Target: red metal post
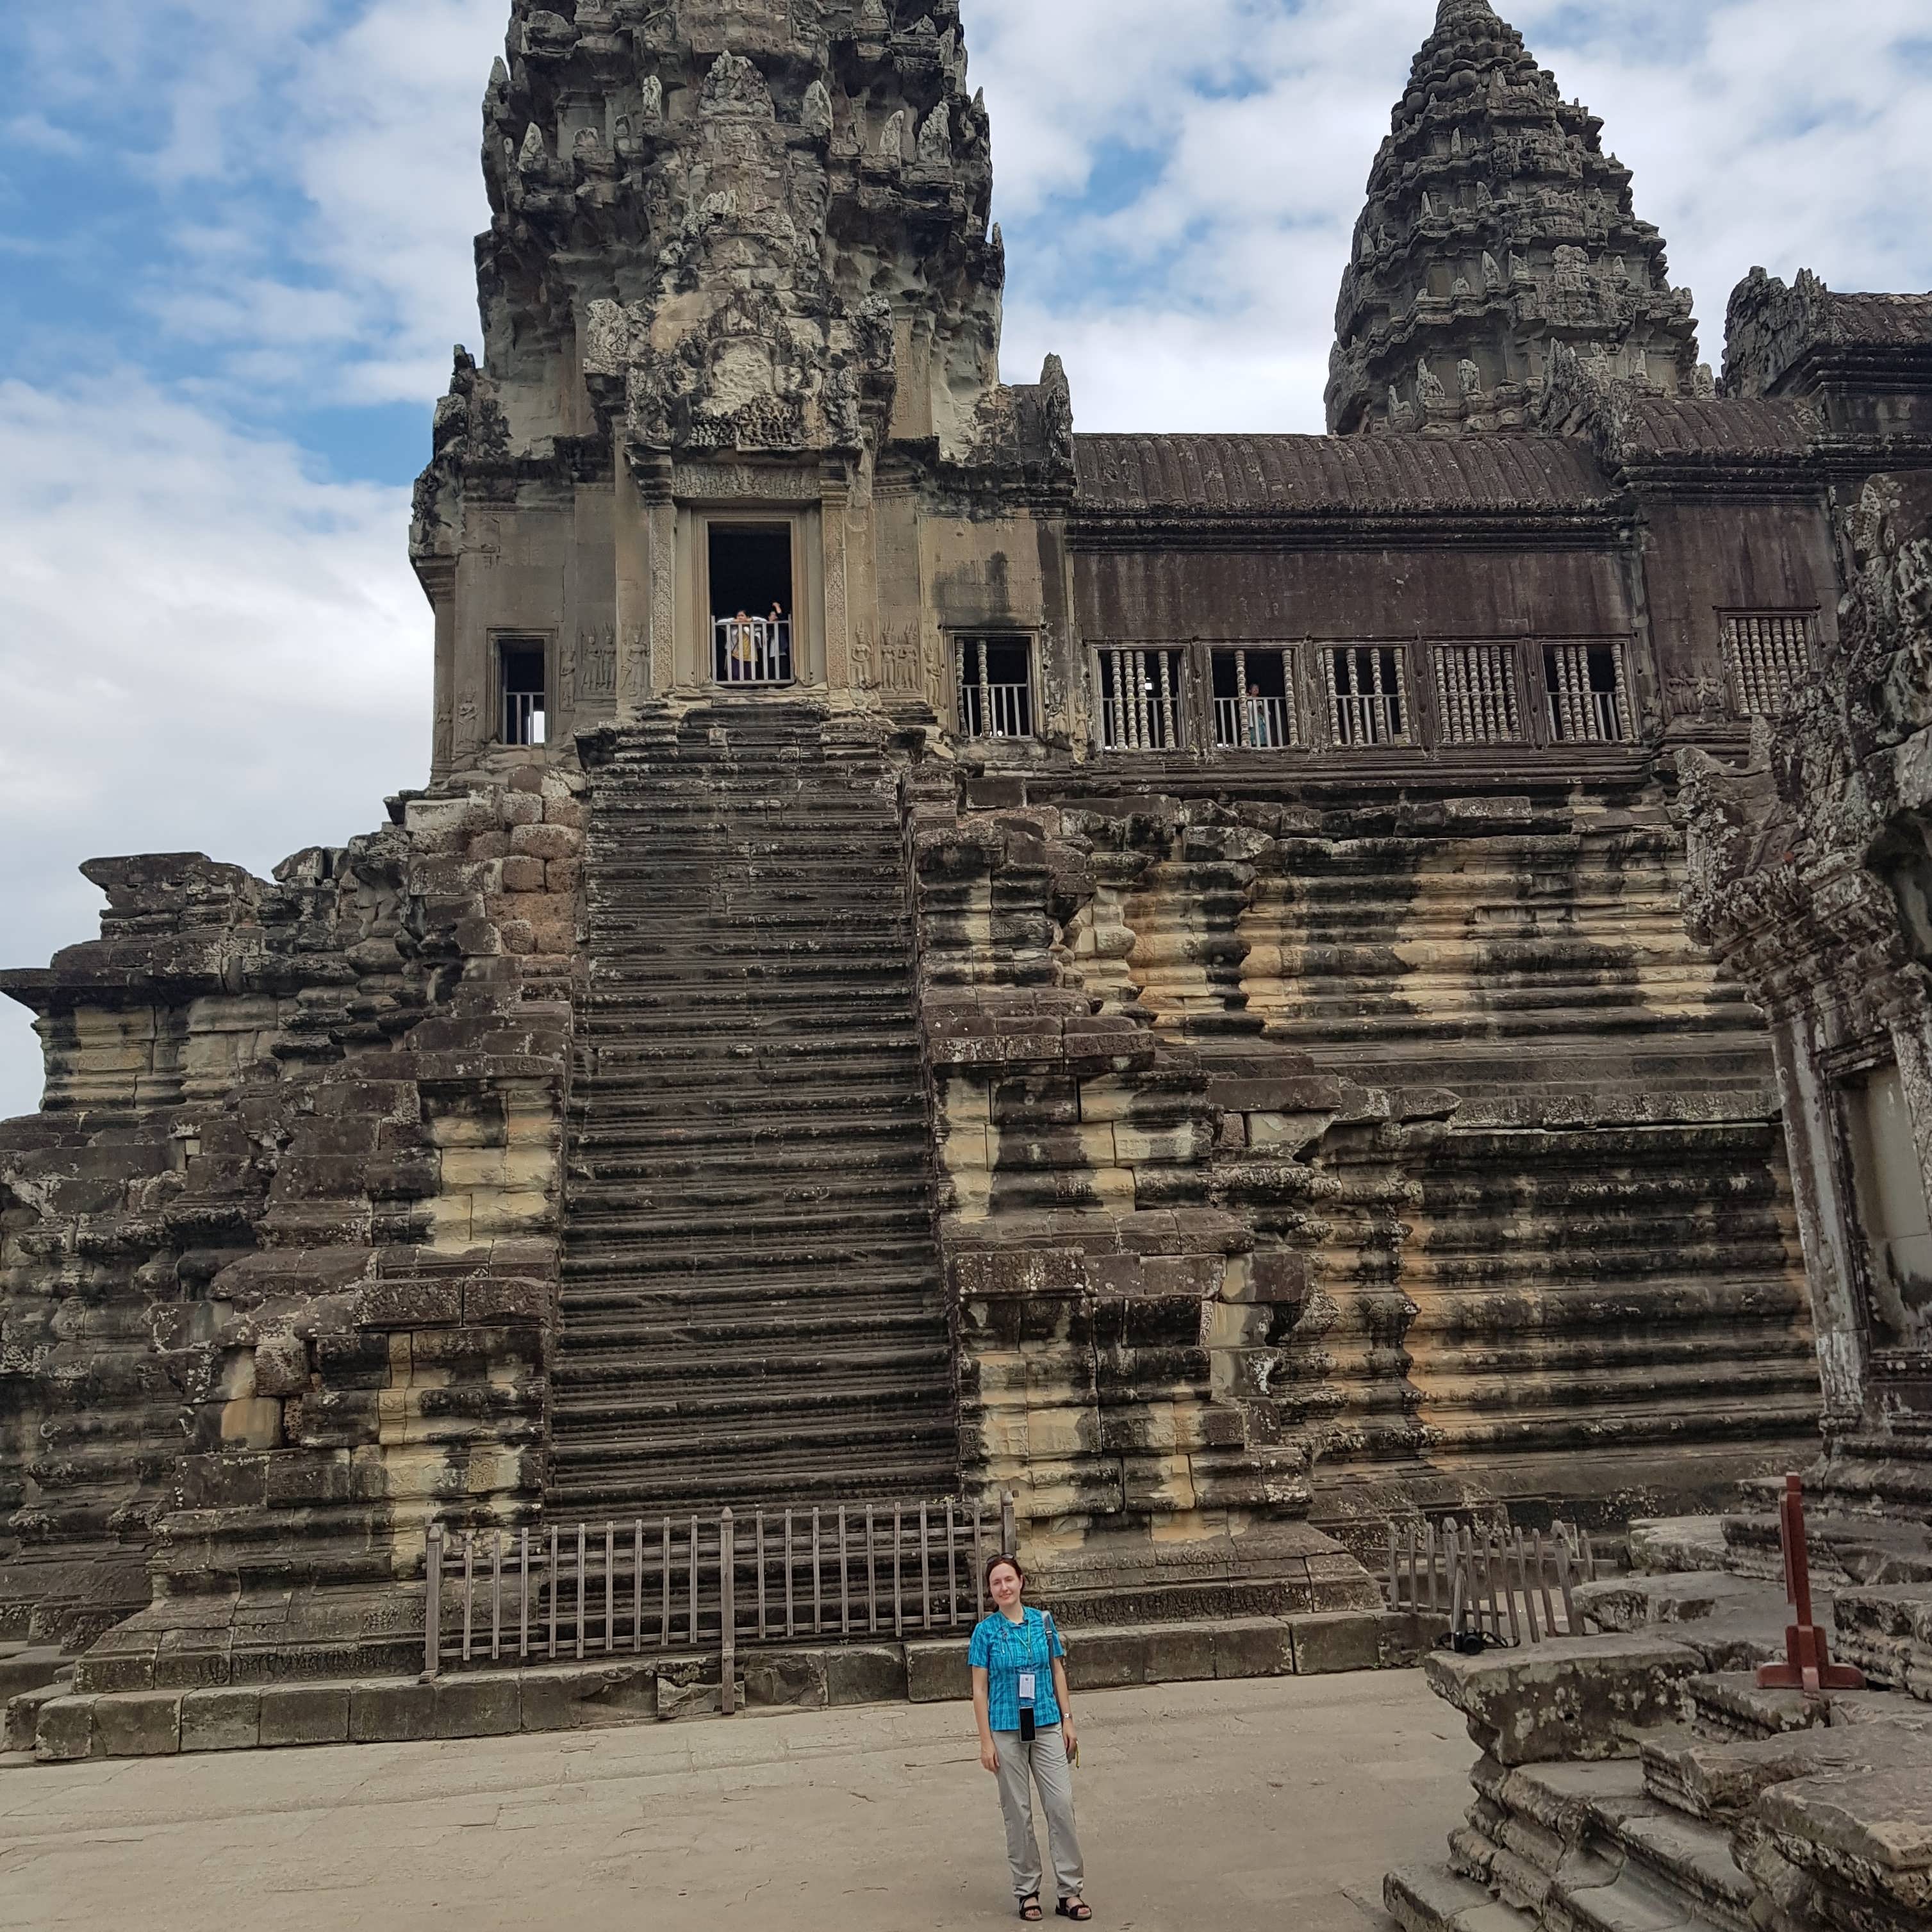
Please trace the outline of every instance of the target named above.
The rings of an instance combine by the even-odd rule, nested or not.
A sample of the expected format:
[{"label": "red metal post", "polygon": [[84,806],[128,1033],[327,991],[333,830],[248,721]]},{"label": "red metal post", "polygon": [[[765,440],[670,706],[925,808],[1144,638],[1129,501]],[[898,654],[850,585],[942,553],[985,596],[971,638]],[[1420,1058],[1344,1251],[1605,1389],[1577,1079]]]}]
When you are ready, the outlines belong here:
[{"label": "red metal post", "polygon": [[1827,1634],[1814,1624],[1802,1480],[1792,1474],[1780,1507],[1780,1532],[1789,1598],[1796,1621],[1787,1630],[1787,1656],[1785,1664],[1760,1666],[1756,1679],[1760,1688],[1798,1688],[1812,1696],[1834,1690],[1856,1690],[1865,1688],[1866,1679],[1860,1670],[1830,1662]]}]

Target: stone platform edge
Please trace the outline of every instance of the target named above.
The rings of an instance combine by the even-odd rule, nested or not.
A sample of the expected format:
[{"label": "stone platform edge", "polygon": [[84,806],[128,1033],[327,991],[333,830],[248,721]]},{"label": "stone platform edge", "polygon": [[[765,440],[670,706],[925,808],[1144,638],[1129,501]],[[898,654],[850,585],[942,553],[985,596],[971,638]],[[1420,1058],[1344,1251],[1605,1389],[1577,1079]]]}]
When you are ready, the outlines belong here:
[{"label": "stone platform edge", "polygon": [[[75,1696],[56,1685],[16,1699],[7,1708],[0,1751],[42,1764],[292,1746],[422,1742],[577,1730],[718,1714],[722,1705],[720,1659],[668,1654],[451,1672],[436,1678],[337,1680]],[[1070,1682],[1076,1692],[1166,1683],[1328,1674],[1413,1666],[1428,1652],[1440,1620],[1389,1612],[1344,1612],[1078,1630],[1068,1635]],[[963,1702],[971,1694],[964,1635],[879,1643],[760,1648],[740,1654],[736,1672],[738,1708],[746,1714],[826,1709],[886,1702]]]}]

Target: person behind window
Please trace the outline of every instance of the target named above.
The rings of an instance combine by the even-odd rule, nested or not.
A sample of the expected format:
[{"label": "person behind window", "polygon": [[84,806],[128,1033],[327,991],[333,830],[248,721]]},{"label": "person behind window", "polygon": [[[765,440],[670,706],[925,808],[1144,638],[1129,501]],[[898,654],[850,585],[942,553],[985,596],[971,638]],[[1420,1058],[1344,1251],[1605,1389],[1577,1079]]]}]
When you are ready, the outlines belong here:
[{"label": "person behind window", "polygon": [[1268,702],[1262,698],[1258,685],[1251,683],[1248,688],[1247,717],[1247,742],[1253,748],[1270,748],[1273,742],[1273,727]]},{"label": "person behind window", "polygon": [[758,626],[742,608],[731,620],[729,630],[730,644],[730,675],[732,681],[751,681],[756,677],[758,654]]}]

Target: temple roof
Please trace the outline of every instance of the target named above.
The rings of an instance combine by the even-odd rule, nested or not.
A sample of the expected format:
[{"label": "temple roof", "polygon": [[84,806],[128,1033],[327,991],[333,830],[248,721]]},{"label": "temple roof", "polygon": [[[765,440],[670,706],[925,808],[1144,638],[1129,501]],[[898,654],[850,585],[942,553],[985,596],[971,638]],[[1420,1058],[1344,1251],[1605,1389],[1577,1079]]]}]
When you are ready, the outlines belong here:
[{"label": "temple roof", "polygon": [[1087,435],[1076,438],[1079,508],[1096,512],[1160,510],[1240,514],[1469,510],[1482,512],[1585,510],[1600,506],[1611,494],[1586,445],[1558,437],[1496,436],[1462,440],[1400,435],[1349,439],[1300,435]]},{"label": "temple roof", "polygon": [[1328,398],[1330,428],[1343,435],[1396,428],[1450,435],[1528,427],[1557,343],[1600,364],[1604,380],[1630,379],[1662,394],[1695,394],[1701,385],[1690,296],[1670,287],[1663,238],[1634,215],[1629,172],[1601,148],[1601,123],[1580,104],[1563,101],[1553,75],[1540,68],[1518,34],[1484,0],[1443,0],[1373,169],[1342,290]]},{"label": "temple roof", "polygon": [[1838,294],[1810,271],[1802,271],[1790,286],[1755,268],[1733,292],[1729,305],[1725,379],[1726,393],[1745,398],[1777,394],[1790,387],[1794,375],[1821,354],[1847,352],[1913,362],[1932,357],[1932,295]]}]

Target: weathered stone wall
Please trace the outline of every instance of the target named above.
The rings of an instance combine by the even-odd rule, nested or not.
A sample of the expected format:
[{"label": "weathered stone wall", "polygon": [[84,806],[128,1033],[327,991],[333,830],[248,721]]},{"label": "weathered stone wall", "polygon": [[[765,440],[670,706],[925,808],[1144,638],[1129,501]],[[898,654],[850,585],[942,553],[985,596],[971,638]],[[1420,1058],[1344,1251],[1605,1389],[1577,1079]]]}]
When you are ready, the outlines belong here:
[{"label": "weathered stone wall", "polygon": [[1790,1453],[1815,1427],[1817,1390],[1768,1066],[1750,1010],[1682,930],[1680,842],[1656,794],[1367,799],[1310,784],[1247,800],[1163,794],[1120,775],[1063,799],[1060,779],[967,778],[967,799],[1028,800],[928,827],[921,848],[929,1032],[938,1090],[947,1250],[965,1324],[962,1347],[980,1468],[1072,1543],[1136,1522],[1182,1539],[1223,1509],[1299,1513],[1372,1538],[1390,1514],[1486,1499],[1585,1504],[1599,1518],[1711,1500]]},{"label": "weathered stone wall", "polygon": [[[1927,1450],[1932,1391],[1932,1281],[1901,1214],[1923,1213],[1932,1184],[1932,929],[1925,916],[1932,838],[1932,731],[1927,560],[1932,556],[1932,488],[1923,477],[1880,476],[1866,485],[1845,524],[1852,570],[1837,640],[1788,716],[1761,734],[1750,766],[1739,770],[1693,752],[1682,760],[1691,826],[1691,878],[1686,899],[1693,928],[1747,983],[1768,1016],[1790,1130],[1798,1222],[1818,1318],[1829,1455],[1817,1480],[1853,1510],[1899,1509],[1922,1520],[1932,1492]],[[1889,1161],[1861,1142],[1854,1120],[1874,1081],[1895,1082],[1899,1107]]]},{"label": "weathered stone wall", "polygon": [[46,1110],[0,1131],[8,1199],[0,1375],[19,1541],[0,1585],[8,1619],[77,1645],[146,1601],[148,1541],[154,1538],[159,1602],[108,1648],[141,1661],[165,1644],[224,1671],[230,1651],[353,1648],[408,1620],[392,1604],[320,1602],[320,1586],[380,1588],[420,1570],[420,1532],[432,1508],[510,1521],[540,1498],[581,841],[580,780],[528,766],[398,804],[397,826],[338,851],[298,854],[270,884],[194,856],[91,866],[110,897],[101,938],[6,986],[39,1012],[50,1065]]}]

